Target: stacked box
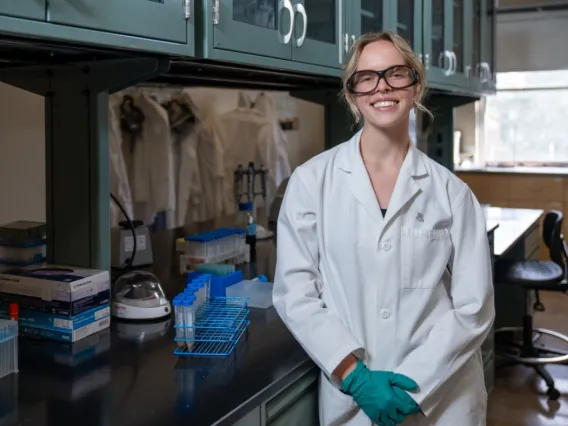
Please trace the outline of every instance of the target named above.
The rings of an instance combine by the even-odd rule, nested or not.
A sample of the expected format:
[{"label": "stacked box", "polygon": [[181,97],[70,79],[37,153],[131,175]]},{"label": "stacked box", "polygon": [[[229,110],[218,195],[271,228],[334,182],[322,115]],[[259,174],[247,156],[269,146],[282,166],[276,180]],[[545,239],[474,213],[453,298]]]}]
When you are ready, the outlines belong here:
[{"label": "stacked box", "polygon": [[19,307],[19,316],[20,334],[46,338],[62,341],[74,342],[109,327],[110,321],[110,277],[108,271],[102,271],[52,265],[42,267],[32,266],[0,272],[0,318],[9,318],[8,308],[10,303],[17,303]]},{"label": "stacked box", "polygon": [[46,242],[45,238],[46,228],[45,223],[28,221],[18,221],[0,226],[0,264],[22,266],[44,263],[46,257]]}]

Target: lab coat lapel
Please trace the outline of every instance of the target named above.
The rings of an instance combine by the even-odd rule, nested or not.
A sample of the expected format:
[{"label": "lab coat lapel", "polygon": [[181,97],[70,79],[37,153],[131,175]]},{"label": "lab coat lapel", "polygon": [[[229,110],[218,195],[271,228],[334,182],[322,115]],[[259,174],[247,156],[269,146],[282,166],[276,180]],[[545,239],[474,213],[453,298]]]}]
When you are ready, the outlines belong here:
[{"label": "lab coat lapel", "polygon": [[401,167],[390,201],[385,218],[385,225],[389,225],[391,221],[413,200],[422,192],[419,182],[423,178],[427,176],[427,172],[420,153],[415,146],[411,143],[406,156]]},{"label": "lab coat lapel", "polygon": [[360,140],[361,130],[344,146],[344,155],[340,162],[340,168],[349,174],[349,188],[353,195],[356,199],[368,213],[379,228],[382,228],[384,222],[381,210],[373,188],[371,181],[364,164],[360,151]]}]

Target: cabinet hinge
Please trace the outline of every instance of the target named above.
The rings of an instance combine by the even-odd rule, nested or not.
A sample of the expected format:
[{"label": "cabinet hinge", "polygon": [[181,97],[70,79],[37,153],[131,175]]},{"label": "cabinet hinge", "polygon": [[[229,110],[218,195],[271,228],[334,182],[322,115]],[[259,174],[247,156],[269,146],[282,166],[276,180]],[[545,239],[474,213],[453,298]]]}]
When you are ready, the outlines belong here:
[{"label": "cabinet hinge", "polygon": [[191,0],[184,0],[184,5],[185,19],[190,19],[191,17]]},{"label": "cabinet hinge", "polygon": [[217,25],[219,24],[220,14],[220,9],[219,0],[213,0],[213,25]]}]

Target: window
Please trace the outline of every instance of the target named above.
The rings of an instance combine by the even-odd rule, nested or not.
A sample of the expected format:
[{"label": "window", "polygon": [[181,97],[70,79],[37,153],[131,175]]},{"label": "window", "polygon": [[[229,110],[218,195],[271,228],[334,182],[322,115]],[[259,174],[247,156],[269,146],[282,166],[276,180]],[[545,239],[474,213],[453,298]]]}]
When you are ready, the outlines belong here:
[{"label": "window", "polygon": [[568,160],[568,71],[542,71],[497,73],[497,94],[486,98],[484,120],[484,152],[487,165],[567,166]]}]

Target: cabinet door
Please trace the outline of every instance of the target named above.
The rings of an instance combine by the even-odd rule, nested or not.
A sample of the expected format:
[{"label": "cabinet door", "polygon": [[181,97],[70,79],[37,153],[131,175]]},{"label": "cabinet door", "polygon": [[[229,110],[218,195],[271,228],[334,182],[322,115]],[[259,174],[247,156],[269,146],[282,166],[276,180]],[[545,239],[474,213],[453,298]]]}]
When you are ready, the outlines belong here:
[{"label": "cabinet door", "polygon": [[341,64],[339,51],[341,44],[341,31],[339,19],[344,13],[343,0],[297,0],[294,4],[294,33],[292,39],[292,59],[295,61],[339,68]]},{"label": "cabinet door", "polygon": [[481,82],[482,72],[481,67],[482,57],[483,29],[482,25],[483,17],[483,13],[482,4],[487,0],[472,0],[472,59],[471,82],[472,89],[477,92],[481,90]]},{"label": "cabinet door", "polygon": [[263,56],[290,60],[292,53],[292,43],[294,39],[294,29],[292,25],[295,14],[292,0],[220,0],[219,20],[213,24],[213,38],[214,48],[229,50]]},{"label": "cabinet door", "polygon": [[450,64],[451,68],[447,83],[467,89],[470,85],[469,77],[471,73],[471,12],[467,13],[469,1],[463,0],[450,0],[446,2],[446,19],[447,23],[446,28],[449,39]]},{"label": "cabinet door", "polygon": [[396,32],[403,37],[409,42],[414,51],[421,55],[422,51],[422,0],[396,0],[391,3],[391,19]]},{"label": "cabinet door", "polygon": [[484,18],[482,22],[484,26],[483,31],[484,38],[482,48],[482,65],[486,73],[483,82],[483,90],[492,93],[496,90],[496,48],[495,44],[496,22],[496,13],[495,0],[484,0],[486,8],[484,12]]},{"label": "cabinet door", "polygon": [[352,11],[350,22],[351,43],[356,38],[364,34],[372,32],[379,32],[384,31],[390,28],[389,2],[386,0],[355,0],[348,2]]},{"label": "cabinet door", "polygon": [[49,2],[47,17],[49,22],[122,34],[187,44],[188,24],[184,8],[184,2],[179,0],[66,0],[62,1],[58,0]]},{"label": "cabinet door", "polygon": [[391,28],[389,1],[385,0],[342,0],[346,2],[347,14],[347,33],[344,34],[343,45],[343,54],[347,57],[349,51],[358,37],[367,33],[384,31]]},{"label": "cabinet door", "polygon": [[443,0],[424,0],[424,21],[423,60],[428,73],[428,79],[431,83],[446,84],[452,69],[452,63],[451,54],[449,49],[451,45],[451,35],[447,28],[452,26],[448,24],[449,20],[447,16],[450,8],[446,7],[447,1]]},{"label": "cabinet door", "polygon": [[0,3],[0,15],[5,15],[9,16],[20,17],[36,20],[45,20],[46,12],[46,0],[2,0]]}]

